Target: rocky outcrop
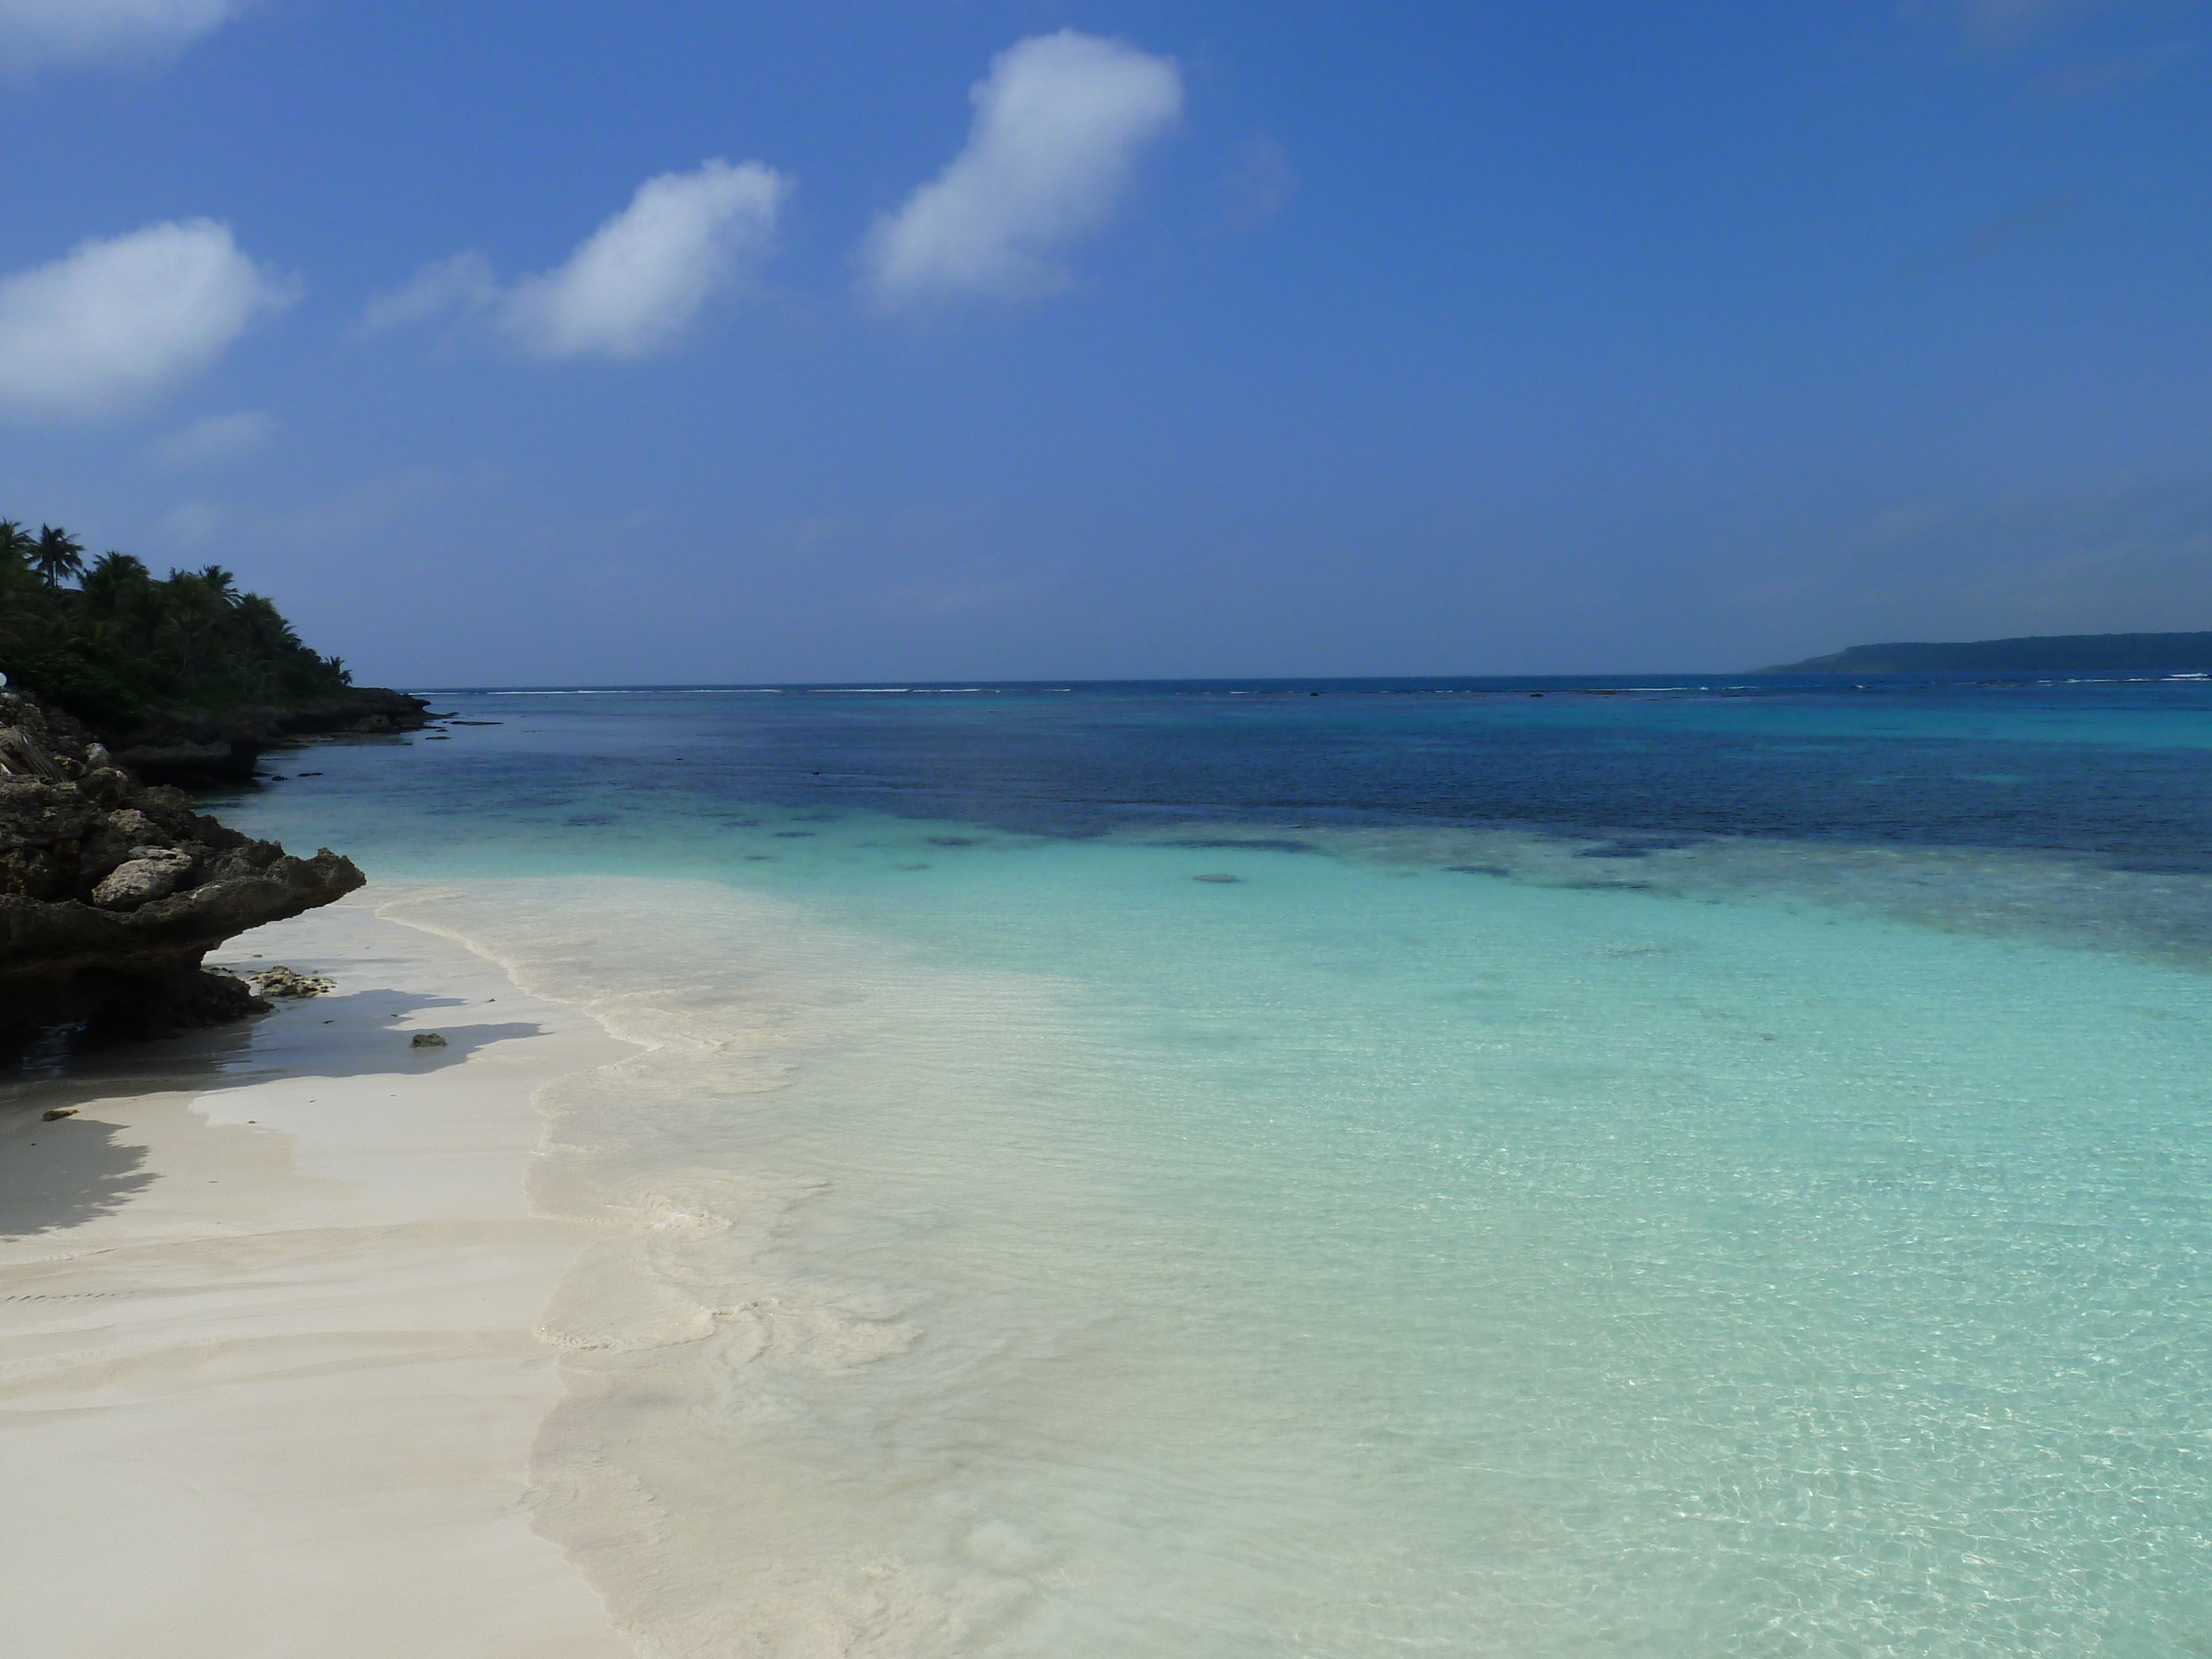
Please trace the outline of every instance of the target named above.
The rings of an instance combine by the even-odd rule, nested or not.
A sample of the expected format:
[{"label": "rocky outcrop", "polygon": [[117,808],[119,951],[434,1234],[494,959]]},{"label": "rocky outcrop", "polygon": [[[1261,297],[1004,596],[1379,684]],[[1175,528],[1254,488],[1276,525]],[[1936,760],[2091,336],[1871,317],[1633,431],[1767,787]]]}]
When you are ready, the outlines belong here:
[{"label": "rocky outcrop", "polygon": [[340,734],[373,735],[419,730],[432,718],[426,701],[396,690],[357,687],[340,696],[306,705],[240,707],[216,713],[161,712],[131,731],[109,732],[117,761],[149,782],[196,787],[249,781],[263,752],[306,738]]},{"label": "rocky outcrop", "polygon": [[287,966],[275,965],[252,975],[248,983],[258,996],[271,999],[295,1000],[309,998],[327,994],[336,989],[336,981],[325,976],[304,975]]},{"label": "rocky outcrop", "polygon": [[359,869],[326,849],[303,860],[195,813],[181,788],[143,782],[76,722],[20,694],[0,690],[0,1047],[21,1042],[58,1024],[74,1023],[144,1034],[212,1022],[267,1008],[241,981],[202,970],[205,952],[239,933],[330,902],[364,884]]}]

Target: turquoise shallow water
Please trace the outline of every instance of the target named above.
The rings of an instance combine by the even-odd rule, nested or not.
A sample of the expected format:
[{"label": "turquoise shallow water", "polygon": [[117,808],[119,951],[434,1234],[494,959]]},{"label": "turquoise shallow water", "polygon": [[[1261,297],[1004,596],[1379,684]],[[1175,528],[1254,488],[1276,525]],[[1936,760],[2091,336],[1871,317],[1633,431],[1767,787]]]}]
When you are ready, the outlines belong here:
[{"label": "turquoise shallow water", "polygon": [[[538,1201],[607,1227],[548,1319],[571,1352],[572,1395],[540,1444],[541,1525],[576,1554],[650,1653],[937,1655],[2163,1655],[2212,1650],[2212,1448],[2205,897],[2183,821],[2099,852],[2074,801],[1977,842],[1954,823],[1836,836],[1668,833],[1671,804],[1607,757],[1716,718],[1731,752],[1677,770],[1815,768],[1835,790],[1867,769],[2109,780],[2112,822],[2189,817],[2157,720],[2005,714],[1997,732],[1886,733],[1833,707],[1608,713],[1596,744],[1557,734],[1588,715],[1483,714],[1570,794],[1617,803],[1612,823],[1535,822],[1375,805],[1371,790],[1262,807],[1227,788],[1129,811],[1130,778],[972,728],[1058,714],[812,716],[816,769],[695,760],[784,742],[730,699],[564,722],[558,702],[469,698],[451,744],[315,750],[305,779],[228,810],[261,831],[357,850],[412,921],[459,934],[653,1047],[556,1089]],[[1360,710],[1319,735],[1388,778],[1454,728]],[[876,750],[948,781],[886,811],[902,776]],[[1265,748],[1243,708],[1196,742]],[[1094,814],[1109,794],[1111,823],[1049,824],[1040,800]]]}]

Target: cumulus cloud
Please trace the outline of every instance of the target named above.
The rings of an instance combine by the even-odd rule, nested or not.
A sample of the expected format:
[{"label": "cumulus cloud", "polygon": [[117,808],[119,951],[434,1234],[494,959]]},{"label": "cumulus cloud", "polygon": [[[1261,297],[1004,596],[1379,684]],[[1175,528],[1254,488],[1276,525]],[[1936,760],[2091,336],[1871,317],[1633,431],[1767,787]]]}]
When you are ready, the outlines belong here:
[{"label": "cumulus cloud", "polygon": [[131,408],[212,365],[261,311],[291,302],[297,285],[277,278],[239,251],[228,227],[207,220],[157,224],[112,240],[88,240],[57,261],[0,280],[0,410],[21,417],[88,418]]},{"label": "cumulus cloud", "polygon": [[1016,298],[1065,286],[1068,273],[1049,256],[1109,221],[1130,186],[1138,151],[1174,124],[1182,109],[1182,78],[1174,60],[1148,55],[1121,43],[1065,30],[1019,42],[994,59],[989,76],[970,89],[976,112],[967,145],[940,175],[877,222],[864,254],[867,284],[880,304],[893,306],[971,294]]},{"label": "cumulus cloud", "polygon": [[243,9],[242,0],[0,0],[0,63],[20,72],[34,68],[157,56],[177,49],[219,27]]},{"label": "cumulus cloud", "polygon": [[148,453],[164,465],[185,467],[216,465],[243,458],[264,446],[274,428],[274,422],[265,413],[239,412],[204,416],[154,442]]},{"label": "cumulus cloud", "polygon": [[593,354],[617,359],[641,358],[671,345],[710,296],[766,252],[789,180],[758,162],[735,167],[715,159],[692,173],[657,176],[640,186],[629,207],[606,222],[557,270],[520,283],[504,307],[503,324],[532,351],[550,358]]},{"label": "cumulus cloud", "polygon": [[629,206],[605,222],[558,268],[501,287],[482,255],[464,254],[424,267],[404,288],[372,301],[360,321],[361,331],[370,333],[451,313],[489,313],[499,331],[526,353],[552,360],[593,355],[617,361],[635,360],[665,351],[677,342],[712,296],[741,282],[766,254],[790,179],[763,164],[711,160],[692,173],[662,174],[641,185]]}]

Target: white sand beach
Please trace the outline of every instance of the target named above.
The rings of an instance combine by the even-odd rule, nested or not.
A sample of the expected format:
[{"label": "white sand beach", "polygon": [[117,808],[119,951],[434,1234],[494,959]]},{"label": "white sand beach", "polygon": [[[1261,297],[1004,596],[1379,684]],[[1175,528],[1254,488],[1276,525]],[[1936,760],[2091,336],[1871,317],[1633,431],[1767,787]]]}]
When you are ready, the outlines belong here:
[{"label": "white sand beach", "polygon": [[[546,1080],[633,1054],[577,1010],[523,995],[500,970],[453,942],[379,917],[369,896],[234,940],[219,960],[244,967],[282,963],[335,978],[335,994],[289,1004],[252,1026],[114,1053],[71,1079],[19,1085],[0,1099],[0,1430],[9,1495],[0,1509],[0,1592],[9,1652],[87,1659],[611,1659],[629,1653],[591,1588],[532,1524],[527,1467],[534,1434],[561,1395],[556,1352],[535,1331],[554,1288],[587,1241],[585,1227],[533,1215],[524,1187],[542,1127],[532,1096]],[[416,1031],[440,1032],[447,1047],[414,1049]]]}]

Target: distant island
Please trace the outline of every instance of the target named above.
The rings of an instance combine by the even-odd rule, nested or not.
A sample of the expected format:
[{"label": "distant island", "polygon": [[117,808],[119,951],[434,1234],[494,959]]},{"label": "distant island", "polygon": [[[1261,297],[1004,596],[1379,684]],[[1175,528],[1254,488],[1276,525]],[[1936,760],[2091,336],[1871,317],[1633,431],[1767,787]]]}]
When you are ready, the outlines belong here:
[{"label": "distant island", "polygon": [[1856,645],[1831,654],[1752,671],[1762,674],[1863,673],[1868,674],[1956,672],[2129,671],[2212,672],[2212,632],[2033,636],[1964,642],[1909,642]]}]

